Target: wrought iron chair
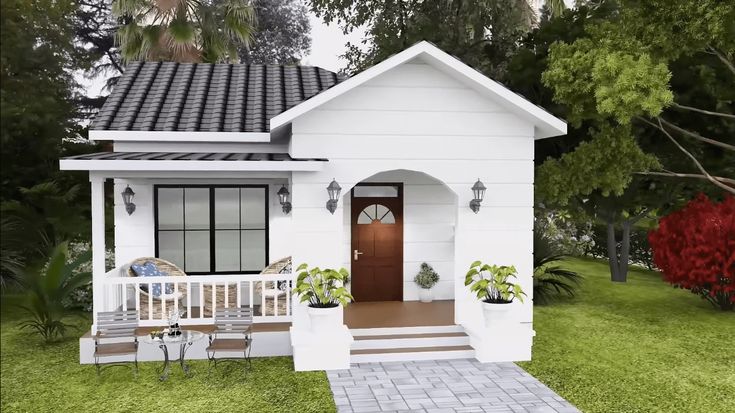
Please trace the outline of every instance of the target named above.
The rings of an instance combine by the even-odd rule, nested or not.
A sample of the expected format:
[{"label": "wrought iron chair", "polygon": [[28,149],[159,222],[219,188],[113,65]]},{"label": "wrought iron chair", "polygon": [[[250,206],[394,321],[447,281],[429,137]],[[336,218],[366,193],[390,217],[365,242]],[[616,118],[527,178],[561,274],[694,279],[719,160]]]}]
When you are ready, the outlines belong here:
[{"label": "wrought iron chair", "polygon": [[252,345],[252,327],[253,319],[251,309],[247,308],[229,307],[231,308],[218,308],[215,312],[215,329],[209,336],[209,344],[206,350],[209,363],[209,374],[211,371],[212,367],[216,368],[218,362],[226,361],[239,362],[243,362],[247,369],[251,369],[250,353]]},{"label": "wrought iron chair", "polygon": [[[137,356],[138,346],[138,342],[136,334],[136,330],[138,326],[139,320],[137,311],[132,310],[130,311],[124,311],[102,312],[97,314],[97,333],[94,337],[95,346],[94,357],[94,362],[98,377],[103,367],[124,366],[134,363],[134,373],[137,377],[138,369]],[[133,361],[121,361],[117,360],[106,362],[102,360],[112,357],[120,358],[118,357],[133,356]]]}]

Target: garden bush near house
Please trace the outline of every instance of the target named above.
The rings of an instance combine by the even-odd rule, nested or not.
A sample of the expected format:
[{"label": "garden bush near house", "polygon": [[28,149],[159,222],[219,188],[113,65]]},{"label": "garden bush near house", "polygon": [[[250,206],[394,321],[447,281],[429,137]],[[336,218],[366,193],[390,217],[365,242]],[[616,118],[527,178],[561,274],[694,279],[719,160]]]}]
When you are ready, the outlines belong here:
[{"label": "garden bush near house", "polygon": [[727,196],[721,203],[714,202],[701,193],[697,198],[689,202],[684,208],[661,219],[658,228],[650,232],[649,241],[653,249],[653,259],[666,281],[679,288],[687,289],[707,300],[716,307],[724,311],[735,309],[735,197]]},{"label": "garden bush near house", "polygon": [[539,304],[543,305],[550,303],[564,295],[571,297],[575,296],[575,291],[582,280],[581,276],[572,270],[566,269],[561,266],[564,255],[559,253],[549,240],[540,233],[535,231],[534,236],[534,262],[533,285],[533,293],[534,305]]},{"label": "garden bush near house", "polygon": [[534,232],[543,234],[548,240],[554,244],[557,251],[563,254],[576,256],[587,255],[594,246],[595,242],[593,238],[592,223],[576,218],[569,212],[562,210],[557,210],[548,208],[543,205],[539,205],[536,209],[534,228]]},{"label": "garden bush near house", "polygon": [[45,342],[51,342],[64,335],[69,325],[63,320],[71,311],[63,304],[75,290],[88,283],[91,278],[91,273],[78,270],[82,265],[90,260],[91,253],[87,252],[80,255],[73,261],[68,261],[69,253],[67,243],[63,243],[55,247],[48,261],[44,266],[37,268],[30,266],[23,270],[21,274],[21,283],[25,291],[24,301],[21,307],[31,318],[21,323],[21,327],[35,332],[42,336]]},{"label": "garden bush near house", "polygon": [[[93,295],[93,288],[91,278],[90,281],[76,289],[67,297],[63,301],[63,305],[70,309],[76,309],[88,312],[92,311]],[[69,244],[69,260],[73,261],[84,254],[91,250],[91,244],[87,242],[73,242]],[[114,252],[110,249],[107,249],[105,255],[106,269],[114,268],[115,264]],[[78,271],[92,273],[92,263],[90,259],[79,266]]]}]

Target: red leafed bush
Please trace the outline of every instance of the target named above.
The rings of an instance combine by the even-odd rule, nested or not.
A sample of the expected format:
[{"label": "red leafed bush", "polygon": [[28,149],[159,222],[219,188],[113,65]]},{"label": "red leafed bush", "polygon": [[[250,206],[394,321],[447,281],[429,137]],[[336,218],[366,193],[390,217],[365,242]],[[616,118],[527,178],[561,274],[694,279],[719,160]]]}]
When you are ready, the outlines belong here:
[{"label": "red leafed bush", "polygon": [[720,203],[712,202],[706,195],[701,194],[682,209],[660,219],[658,228],[649,233],[649,242],[653,252],[653,261],[661,271],[665,280],[677,287],[691,290],[691,292],[700,295],[722,310],[733,310],[735,306],[735,197],[729,196]]}]

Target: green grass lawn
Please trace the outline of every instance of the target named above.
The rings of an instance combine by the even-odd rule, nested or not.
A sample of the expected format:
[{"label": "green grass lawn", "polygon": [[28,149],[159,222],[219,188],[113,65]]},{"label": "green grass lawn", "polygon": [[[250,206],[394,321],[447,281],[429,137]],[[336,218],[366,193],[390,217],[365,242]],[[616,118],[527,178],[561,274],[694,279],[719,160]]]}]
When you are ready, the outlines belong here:
[{"label": "green grass lawn", "polygon": [[518,364],[585,412],[695,412],[700,413],[735,412],[735,314],[716,311],[710,304],[689,292],[675,289],[662,281],[657,273],[638,269],[632,270],[626,284],[611,284],[606,263],[592,260],[575,259],[567,261],[567,266],[586,277],[577,297],[551,306],[534,308],[535,337],[532,362]]},{"label": "green grass lawn", "polygon": [[[78,339],[72,338],[57,344],[45,345],[38,338],[18,329],[18,310],[6,303],[3,299],[1,327],[1,364],[0,409],[3,413],[16,412],[81,412],[85,411],[126,412],[238,412],[332,412],[336,410],[326,376],[323,372],[293,372],[291,357],[254,358],[252,371],[247,374],[232,371],[228,374],[214,374],[207,380],[207,365],[205,361],[192,361],[195,376],[187,380],[177,365],[172,365],[172,374],[167,382],[158,382],[157,377],[158,362],[140,363],[139,378],[134,378],[130,368],[109,368],[98,380],[93,366],[78,364]],[[87,326],[91,323],[87,320],[74,320],[77,324]]]},{"label": "green grass lawn", "polygon": [[[676,290],[664,283],[656,273],[633,269],[626,284],[611,284],[605,262],[575,259],[566,264],[586,277],[578,296],[553,305],[535,308],[535,338],[532,362],[520,363],[524,368],[585,412],[691,412],[704,413],[735,412],[735,314],[715,311],[707,302],[685,291]],[[235,374],[206,378],[206,362],[192,362],[196,376],[186,380],[176,365],[168,382],[158,383],[156,371],[160,363],[142,363],[139,378],[135,380],[129,370],[123,368],[107,370],[98,381],[93,367],[78,365],[78,342],[75,338],[50,346],[18,329],[18,315],[4,299],[2,317],[0,411],[7,412],[116,411],[172,411],[330,412],[335,410],[325,373],[293,373],[291,358],[260,358],[253,361],[253,371],[246,376]],[[89,320],[76,320],[79,325],[89,326]]]}]

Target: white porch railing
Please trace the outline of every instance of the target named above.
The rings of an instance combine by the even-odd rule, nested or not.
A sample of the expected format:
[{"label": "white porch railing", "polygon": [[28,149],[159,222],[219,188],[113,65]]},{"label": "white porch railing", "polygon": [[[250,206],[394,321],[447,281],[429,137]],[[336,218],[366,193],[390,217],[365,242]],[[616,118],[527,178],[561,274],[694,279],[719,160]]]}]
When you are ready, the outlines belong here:
[{"label": "white porch railing", "polygon": [[[213,324],[213,308],[234,306],[241,307],[248,307],[253,311],[255,323],[274,322],[290,322],[292,314],[292,301],[291,292],[294,282],[293,274],[246,274],[162,277],[128,277],[124,268],[117,268],[106,273],[101,280],[95,280],[93,290],[96,312],[138,309],[141,326],[166,326],[169,312],[173,311],[182,314],[179,320],[180,325],[190,325]],[[148,294],[157,283],[160,287],[162,296],[156,297]],[[174,294],[165,294],[172,286]]]}]

